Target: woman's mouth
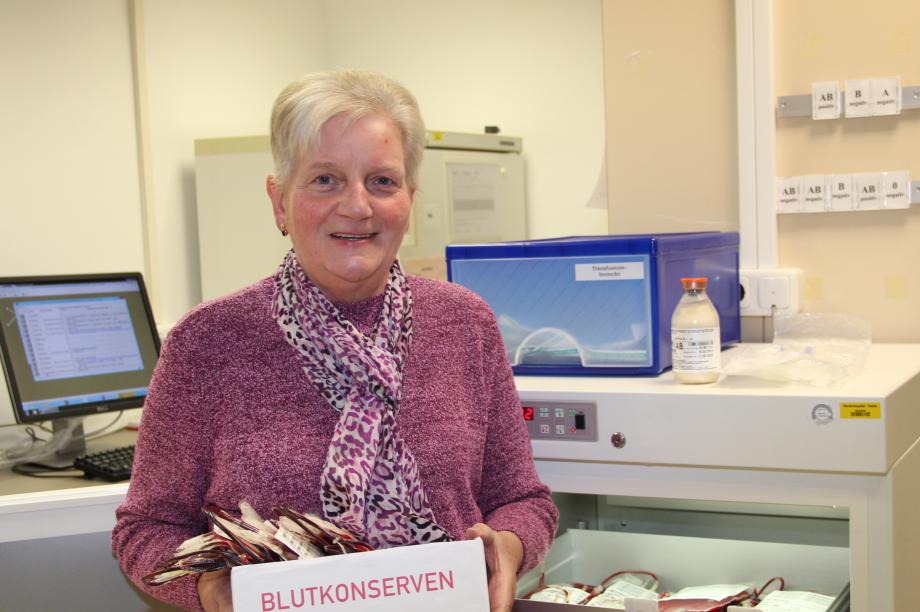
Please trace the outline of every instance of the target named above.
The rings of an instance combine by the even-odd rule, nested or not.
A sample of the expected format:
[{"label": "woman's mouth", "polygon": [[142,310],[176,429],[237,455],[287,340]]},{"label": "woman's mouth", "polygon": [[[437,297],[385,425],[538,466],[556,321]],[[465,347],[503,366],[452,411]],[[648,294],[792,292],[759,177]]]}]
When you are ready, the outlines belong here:
[{"label": "woman's mouth", "polygon": [[332,233],[331,236],[336,239],[339,239],[353,241],[357,241],[369,239],[375,236],[377,234],[373,233],[354,234],[352,233]]}]

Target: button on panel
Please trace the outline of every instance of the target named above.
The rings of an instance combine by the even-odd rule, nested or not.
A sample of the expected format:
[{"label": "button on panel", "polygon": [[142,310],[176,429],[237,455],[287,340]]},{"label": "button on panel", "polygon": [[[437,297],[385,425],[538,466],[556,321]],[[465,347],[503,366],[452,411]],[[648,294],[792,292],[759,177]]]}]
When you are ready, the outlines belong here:
[{"label": "button on panel", "polygon": [[573,402],[569,401],[557,402],[542,401],[531,402],[522,402],[524,419],[531,439],[543,439],[561,441],[597,441],[597,425],[596,404],[589,402]]}]

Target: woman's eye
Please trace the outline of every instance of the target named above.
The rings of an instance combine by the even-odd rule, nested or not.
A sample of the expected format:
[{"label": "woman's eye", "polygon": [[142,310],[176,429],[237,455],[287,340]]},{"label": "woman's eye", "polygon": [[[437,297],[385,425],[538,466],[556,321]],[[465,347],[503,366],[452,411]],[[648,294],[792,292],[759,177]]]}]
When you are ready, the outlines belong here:
[{"label": "woman's eye", "polygon": [[374,178],[372,182],[375,186],[389,188],[397,186],[397,182],[388,177],[383,176],[379,176]]},{"label": "woman's eye", "polygon": [[315,178],[315,182],[320,185],[330,185],[334,182],[330,175],[321,175]]}]

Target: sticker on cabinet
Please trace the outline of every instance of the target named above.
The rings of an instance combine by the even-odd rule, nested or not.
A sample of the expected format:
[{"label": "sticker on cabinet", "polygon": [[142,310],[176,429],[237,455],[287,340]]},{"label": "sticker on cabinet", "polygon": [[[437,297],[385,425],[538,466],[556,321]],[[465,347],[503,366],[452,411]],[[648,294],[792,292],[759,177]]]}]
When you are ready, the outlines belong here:
[{"label": "sticker on cabinet", "polygon": [[841,418],[846,419],[881,419],[881,402],[840,402],[840,410]]}]

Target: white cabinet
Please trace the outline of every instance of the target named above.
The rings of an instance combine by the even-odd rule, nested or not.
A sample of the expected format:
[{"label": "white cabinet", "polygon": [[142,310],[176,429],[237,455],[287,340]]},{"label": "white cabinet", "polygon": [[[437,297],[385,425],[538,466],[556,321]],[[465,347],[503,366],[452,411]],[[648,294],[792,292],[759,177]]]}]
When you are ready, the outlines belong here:
[{"label": "white cabinet", "polygon": [[[669,373],[653,378],[577,378],[517,377],[521,402],[545,405],[585,402],[596,406],[596,431],[593,440],[533,440],[533,447],[539,475],[554,492],[599,496],[629,496],[681,502],[761,504],[765,516],[785,505],[812,507],[819,515],[842,508],[848,518],[848,560],[852,610],[859,612],[901,611],[914,607],[911,589],[920,577],[920,565],[914,552],[920,547],[920,526],[914,518],[920,496],[920,380],[920,344],[872,346],[863,372],[838,387],[826,389],[729,378],[715,385],[689,386],[676,384]],[[735,560],[735,567],[744,568],[750,555]],[[623,444],[618,448],[610,442],[615,433]],[[723,581],[714,574],[710,582]]]},{"label": "white cabinet", "polygon": [[[445,244],[526,239],[525,171],[521,139],[489,134],[463,134],[444,132],[428,132],[426,149],[419,171],[419,186],[414,200],[410,226],[398,256],[409,273],[446,279],[444,252]],[[243,137],[195,140],[195,178],[198,245],[201,280],[201,299],[208,300],[229,293],[274,273],[290,246],[290,240],[281,236],[275,225],[270,201],[266,192],[266,177],[274,171],[269,136]]]}]

